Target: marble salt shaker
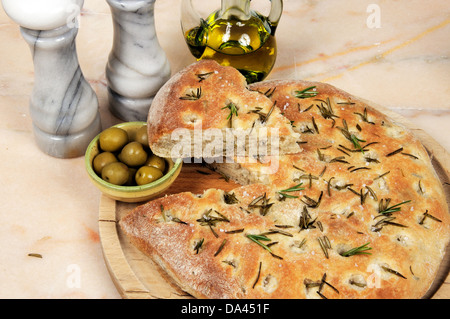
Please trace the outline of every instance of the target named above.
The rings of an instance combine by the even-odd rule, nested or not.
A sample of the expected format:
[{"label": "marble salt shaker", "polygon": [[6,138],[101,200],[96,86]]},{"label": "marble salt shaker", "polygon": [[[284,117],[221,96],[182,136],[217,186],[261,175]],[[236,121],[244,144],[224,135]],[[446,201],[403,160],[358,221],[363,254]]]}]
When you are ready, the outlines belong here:
[{"label": "marble salt shaker", "polygon": [[77,17],[85,0],[2,0],[3,7],[8,16],[20,26],[21,34],[30,47],[34,68],[34,84],[30,99],[30,113],[32,121],[34,137],[39,148],[48,155],[59,158],[71,158],[84,155],[86,149],[89,143],[101,130],[101,124],[97,96],[83,76],[77,56],[75,41],[78,31]]},{"label": "marble salt shaker", "polygon": [[106,68],[106,75],[108,86],[109,103],[111,112],[120,119],[127,121],[146,121],[150,107],[154,97],[159,89],[170,77],[170,65],[165,53],[159,44],[155,28],[154,11],[155,0],[106,0],[111,9],[114,33],[113,44]]}]

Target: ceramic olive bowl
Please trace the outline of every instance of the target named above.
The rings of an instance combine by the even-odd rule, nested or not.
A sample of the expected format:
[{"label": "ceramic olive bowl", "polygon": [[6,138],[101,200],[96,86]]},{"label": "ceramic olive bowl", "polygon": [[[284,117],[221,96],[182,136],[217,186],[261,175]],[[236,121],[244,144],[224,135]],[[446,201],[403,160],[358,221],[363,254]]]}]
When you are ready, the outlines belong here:
[{"label": "ceramic olive bowl", "polygon": [[[147,201],[159,195],[169,188],[179,175],[182,167],[182,160],[178,159],[175,163],[171,158],[165,158],[166,164],[166,168],[162,177],[154,181],[147,184],[136,186],[131,186],[115,185],[104,180],[93,170],[93,160],[101,151],[99,143],[99,134],[89,144],[85,153],[85,166],[90,179],[93,183],[102,193],[111,198],[119,201],[128,202],[138,202]],[[125,122],[113,126],[118,127],[123,129],[127,132],[130,139],[133,139],[137,131],[141,126],[147,124],[144,122]]]}]

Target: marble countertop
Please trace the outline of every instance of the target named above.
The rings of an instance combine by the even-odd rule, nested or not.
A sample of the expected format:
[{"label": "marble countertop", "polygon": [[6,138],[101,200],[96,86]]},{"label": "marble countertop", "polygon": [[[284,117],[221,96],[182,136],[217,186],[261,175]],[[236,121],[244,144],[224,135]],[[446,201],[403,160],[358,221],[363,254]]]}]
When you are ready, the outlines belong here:
[{"label": "marble countertop", "polygon": [[[19,27],[0,9],[0,111],[0,150],[2,165],[0,176],[1,190],[0,199],[0,298],[120,298],[106,268],[102,253],[98,229],[98,210],[101,193],[89,181],[84,168],[84,158],[59,159],[43,154],[35,145],[28,105],[34,79],[30,50],[20,34]],[[277,31],[278,59],[269,79],[292,78],[327,82],[356,95],[395,111],[425,131],[448,151],[450,151],[450,10],[447,0],[379,0],[375,1],[347,0],[285,0],[283,14]],[[102,124],[105,128],[122,121],[109,114],[105,75],[105,67],[112,44],[113,33],[110,9],[105,0],[85,0],[80,19],[77,47],[81,69],[98,96]],[[180,30],[180,0],[163,0],[155,3],[155,15],[158,38],[170,61],[173,73],[194,61],[185,44]],[[206,8],[220,6],[220,1],[203,0]]]}]

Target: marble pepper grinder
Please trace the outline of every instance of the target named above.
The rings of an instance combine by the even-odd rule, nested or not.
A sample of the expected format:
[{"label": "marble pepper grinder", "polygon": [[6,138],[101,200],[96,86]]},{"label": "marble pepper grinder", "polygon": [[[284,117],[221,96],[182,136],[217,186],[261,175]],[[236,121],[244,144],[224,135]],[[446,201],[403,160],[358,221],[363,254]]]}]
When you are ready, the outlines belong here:
[{"label": "marble pepper grinder", "polygon": [[101,130],[101,124],[97,96],[83,76],[77,56],[75,41],[78,30],[77,17],[85,0],[2,0],[4,9],[8,16],[20,26],[21,33],[31,50],[34,68],[34,84],[30,99],[30,113],[32,121],[34,137],[39,148],[48,155],[59,158],[71,158],[84,155],[88,144]]},{"label": "marble pepper grinder", "polygon": [[106,76],[108,88],[110,111],[119,118],[126,121],[146,121],[149,109],[155,95],[160,88],[170,77],[170,65],[165,53],[159,44],[155,28],[154,11],[155,0],[106,0],[111,9],[114,33],[113,44],[106,68]]}]

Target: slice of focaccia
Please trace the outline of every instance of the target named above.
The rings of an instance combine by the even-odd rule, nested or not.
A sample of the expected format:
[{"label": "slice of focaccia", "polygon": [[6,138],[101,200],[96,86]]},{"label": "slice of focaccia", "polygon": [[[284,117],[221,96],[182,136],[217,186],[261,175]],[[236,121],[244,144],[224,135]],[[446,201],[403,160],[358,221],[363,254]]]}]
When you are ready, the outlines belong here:
[{"label": "slice of focaccia", "polygon": [[212,158],[237,155],[248,156],[283,154],[294,154],[299,152],[300,148],[297,143],[300,139],[300,135],[293,131],[290,123],[281,113],[278,107],[267,96],[247,89],[246,79],[235,68],[223,66],[212,60],[204,60],[192,64],[174,75],[157,93],[149,111],[148,124],[149,145],[154,153],[163,157],[195,157]]},{"label": "slice of focaccia", "polygon": [[384,212],[373,207],[330,200],[327,194],[318,192],[314,195],[301,185],[294,185],[289,189],[277,191],[265,185],[256,184],[237,188],[227,193],[221,190],[210,189],[200,196],[188,192],[168,196],[140,205],[119,221],[121,229],[134,245],[151,258],[165,270],[183,290],[197,298],[284,298],[421,298],[432,284],[448,237],[448,218],[439,213],[440,220],[415,209],[417,202],[399,203],[397,197],[383,206]]}]

